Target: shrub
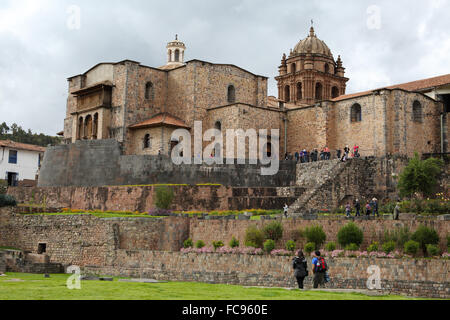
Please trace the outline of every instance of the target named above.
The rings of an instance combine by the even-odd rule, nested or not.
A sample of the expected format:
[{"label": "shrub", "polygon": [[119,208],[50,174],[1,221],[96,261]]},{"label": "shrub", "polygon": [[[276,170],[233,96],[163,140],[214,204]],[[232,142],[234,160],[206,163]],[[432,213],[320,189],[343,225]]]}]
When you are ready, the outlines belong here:
[{"label": "shrub", "polygon": [[291,240],[289,240],[288,242],[287,240],[286,246],[286,250],[293,252],[294,252],[296,248],[296,244],[295,241]]},{"label": "shrub", "polygon": [[397,228],[394,230],[390,231],[386,230],[385,233],[384,238],[384,242],[388,242],[392,241],[396,243],[397,248],[403,248],[406,242],[410,241],[412,235],[408,227],[404,226],[406,227],[401,228]]},{"label": "shrub", "polygon": [[283,235],[283,228],[281,223],[279,222],[273,222],[265,226],[263,230],[265,239],[277,241],[281,239]]},{"label": "shrub", "polygon": [[357,251],[359,250],[359,246],[356,244],[353,243],[348,245],[345,247],[346,252],[347,251]]},{"label": "shrub", "polygon": [[213,241],[212,246],[213,244],[214,249],[216,250],[222,247],[224,247],[224,243],[221,241]]},{"label": "shrub", "polygon": [[429,244],[427,246],[427,253],[431,256],[433,257],[436,256],[440,255],[440,251],[437,245]]},{"label": "shrub", "polygon": [[157,186],[155,190],[155,206],[159,209],[163,209],[168,210],[170,207],[174,198],[174,194],[173,189],[166,186]]},{"label": "shrub", "polygon": [[197,249],[201,249],[206,246],[205,245],[205,244],[202,240],[198,240],[195,245],[195,246]]},{"label": "shrub", "polygon": [[406,242],[404,246],[404,251],[407,255],[408,254],[415,256],[416,255],[420,247],[420,245],[418,242],[411,240],[407,242]]},{"label": "shrub", "polygon": [[245,245],[245,246],[250,247],[257,248],[261,248],[263,247],[264,237],[264,233],[253,225],[246,230]]},{"label": "shrub", "polygon": [[330,242],[326,245],[325,249],[327,249],[325,250],[331,252],[336,250],[337,246],[335,242]]},{"label": "shrub", "polygon": [[184,242],[184,246],[185,250],[187,248],[193,248],[194,245],[192,239],[190,238],[185,241]]},{"label": "shrub", "polygon": [[382,250],[387,254],[388,254],[394,251],[396,247],[396,243],[394,241],[391,241],[384,243],[382,247]]},{"label": "shrub", "polygon": [[233,237],[229,244],[230,248],[236,248],[240,246],[240,244],[238,240],[234,237]]},{"label": "shrub", "polygon": [[326,240],[326,235],[324,231],[323,230],[322,226],[313,226],[305,229],[305,237],[306,235],[307,242],[311,242],[315,243],[316,247],[316,248],[320,248]]},{"label": "shrub", "polygon": [[268,240],[266,240],[264,244],[264,250],[265,252],[270,254],[275,248],[275,241],[270,239]]},{"label": "shrub", "polygon": [[448,252],[450,252],[450,235],[447,235],[447,244]]},{"label": "shrub", "polygon": [[0,207],[12,206],[16,206],[17,204],[17,203],[14,197],[10,195],[2,194],[0,194]]},{"label": "shrub", "polygon": [[440,244],[439,243],[439,237],[437,233],[434,229],[421,225],[417,230],[412,236],[412,240],[413,240],[419,243],[422,249],[424,254],[428,253],[427,252],[427,245],[431,244],[436,245]]},{"label": "shrub", "polygon": [[379,250],[379,243],[377,242],[373,242],[368,248],[367,250],[369,253],[372,252],[378,252]]},{"label": "shrub", "polygon": [[316,248],[315,243],[310,242],[312,243],[307,243],[305,246],[304,250],[307,254],[311,254],[312,252],[316,250]]},{"label": "shrub", "polygon": [[345,226],[340,229],[337,236],[339,244],[343,247],[345,247],[348,245],[353,243],[359,246],[362,244],[363,240],[363,232],[357,226],[357,225],[351,222]]}]

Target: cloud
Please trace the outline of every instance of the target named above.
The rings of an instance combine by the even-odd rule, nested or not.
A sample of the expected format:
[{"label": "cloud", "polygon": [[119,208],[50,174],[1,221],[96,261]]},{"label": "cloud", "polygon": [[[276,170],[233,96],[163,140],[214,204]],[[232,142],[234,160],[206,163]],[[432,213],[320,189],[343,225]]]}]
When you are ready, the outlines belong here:
[{"label": "cloud", "polygon": [[[205,0],[175,1],[103,0],[94,1],[80,0],[2,0],[0,6],[0,122],[17,123],[27,129],[52,135],[61,130],[66,113],[67,77],[82,73],[99,62],[112,62],[127,59],[137,60],[146,65],[158,67],[164,64],[166,59],[165,45],[177,34],[187,45],[186,60],[201,59],[213,62],[235,64],[252,72],[270,77],[268,94],[277,95],[275,79],[283,52],[287,53],[299,41],[307,36],[312,18],[319,38],[326,42],[336,58],[341,55],[349,78],[348,93],[449,73],[450,57],[450,22],[447,16],[450,9],[449,0],[419,1],[375,1],[349,1],[249,0],[209,1]],[[79,28],[68,28],[68,21],[71,17],[67,10],[72,5],[80,8]],[[368,20],[375,11],[367,9],[373,5],[379,8],[380,28],[369,28]]]}]

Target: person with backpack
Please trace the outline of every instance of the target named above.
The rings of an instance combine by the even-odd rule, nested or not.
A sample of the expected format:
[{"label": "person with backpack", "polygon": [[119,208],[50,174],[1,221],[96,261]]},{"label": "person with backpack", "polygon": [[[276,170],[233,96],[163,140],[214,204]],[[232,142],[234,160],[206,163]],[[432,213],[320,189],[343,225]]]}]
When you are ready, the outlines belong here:
[{"label": "person with backpack", "polygon": [[370,204],[368,201],[366,204],[366,216],[369,217],[371,216],[371,209],[372,209]]},{"label": "person with backpack", "polygon": [[295,278],[296,278],[298,283],[299,289],[304,289],[304,281],[308,274],[307,261],[302,250],[299,250],[296,257],[294,258],[293,263],[294,272]]},{"label": "person with backpack", "polygon": [[361,207],[361,205],[358,199],[357,198],[355,205],[356,213],[356,217],[360,217]]},{"label": "person with backpack", "polygon": [[325,276],[328,269],[328,267],[325,258],[321,256],[321,255],[320,251],[315,251],[315,256],[312,261],[314,278],[313,283],[314,281],[314,289],[318,289],[319,285],[323,286],[325,283]]}]

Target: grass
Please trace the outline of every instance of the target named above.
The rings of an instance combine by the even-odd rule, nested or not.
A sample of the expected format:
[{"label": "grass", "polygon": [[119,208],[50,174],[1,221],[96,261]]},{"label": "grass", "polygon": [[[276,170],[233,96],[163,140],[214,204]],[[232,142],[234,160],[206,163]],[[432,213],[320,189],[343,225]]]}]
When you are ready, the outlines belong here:
[{"label": "grass", "polygon": [[[66,286],[66,282],[69,276],[64,274],[54,275],[47,279],[42,275],[7,273],[7,277],[0,277],[0,300],[212,300],[336,300],[410,300],[410,298],[399,296],[368,296],[356,293],[335,293],[315,291],[305,291],[278,289],[246,288],[239,286],[176,282],[152,284],[117,282],[119,278],[114,278],[114,282],[88,281],[82,281],[82,290],[69,290]],[[19,279],[24,281],[10,281],[13,279]]]},{"label": "grass", "polygon": [[165,217],[151,216],[147,214],[129,214],[119,213],[97,212],[68,212],[66,213],[44,213],[26,214],[22,214],[25,216],[29,215],[34,216],[64,216],[85,215],[89,215],[94,216],[98,218],[143,218],[154,219],[167,218]]}]

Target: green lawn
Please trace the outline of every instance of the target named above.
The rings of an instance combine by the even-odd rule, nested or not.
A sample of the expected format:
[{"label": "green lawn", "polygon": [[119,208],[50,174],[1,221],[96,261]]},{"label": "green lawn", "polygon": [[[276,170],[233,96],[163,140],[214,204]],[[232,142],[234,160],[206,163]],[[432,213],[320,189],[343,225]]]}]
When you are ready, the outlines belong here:
[{"label": "green lawn", "polygon": [[116,277],[113,282],[91,281],[82,281],[82,290],[70,290],[65,286],[69,275],[52,275],[48,280],[42,275],[7,273],[7,277],[0,277],[0,300],[405,300],[409,298],[396,296],[372,297],[360,294],[318,292],[278,289],[246,288],[239,286],[173,282],[169,283],[150,284],[118,282]]}]

